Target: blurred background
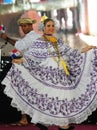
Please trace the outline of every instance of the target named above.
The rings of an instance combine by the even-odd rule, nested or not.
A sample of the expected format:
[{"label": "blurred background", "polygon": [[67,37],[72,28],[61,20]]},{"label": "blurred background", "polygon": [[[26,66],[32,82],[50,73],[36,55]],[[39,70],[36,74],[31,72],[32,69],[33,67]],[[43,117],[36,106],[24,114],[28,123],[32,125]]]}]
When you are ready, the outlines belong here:
[{"label": "blurred background", "polygon": [[[5,28],[5,34],[6,32],[8,36],[11,37],[18,39],[22,37],[24,35],[23,34],[17,24],[17,20],[22,17],[27,17],[38,20],[37,21],[37,23],[33,26],[35,31],[41,35],[43,33],[39,31],[38,31],[37,27],[39,22],[40,22],[41,16],[45,15],[55,20],[57,24],[57,31],[56,35],[64,40],[64,44],[65,43],[69,45],[73,48],[78,48],[78,49],[88,45],[93,45],[97,46],[97,12],[96,14],[97,8],[97,0],[0,0],[0,25],[3,25]],[[0,66],[1,68],[0,72],[5,71],[6,71],[5,66],[11,61],[10,58],[9,53],[12,51],[13,47],[12,45],[8,44],[6,45],[4,40],[0,39],[0,44],[1,52],[0,57],[1,59],[2,57]],[[87,119],[86,123],[93,123],[97,124],[97,111],[96,111]]]},{"label": "blurred background", "polygon": [[[96,4],[97,6],[97,1],[95,0],[52,0],[0,0],[0,24],[3,24],[5,28],[5,32],[11,37],[19,38],[23,35],[22,34],[17,24],[17,20],[21,17],[29,17],[37,20],[37,22],[34,26],[34,30],[39,33],[41,34],[42,33],[38,31],[37,26],[41,16],[45,15],[52,18],[57,21],[58,26],[57,30],[58,36],[62,37],[64,40],[64,41],[68,43],[71,42],[72,40],[70,42],[70,38],[72,39],[72,37],[71,37],[69,38],[70,35],[74,35],[79,36],[83,39],[86,40],[86,37],[82,37],[85,35],[86,36],[91,36],[94,38],[94,42],[97,41],[96,39],[95,41],[97,34],[97,15],[96,11],[97,9]],[[7,45],[2,50],[2,55],[9,55],[9,53],[12,49],[13,47],[9,44]],[[0,45],[1,45],[5,42],[0,39]]]}]

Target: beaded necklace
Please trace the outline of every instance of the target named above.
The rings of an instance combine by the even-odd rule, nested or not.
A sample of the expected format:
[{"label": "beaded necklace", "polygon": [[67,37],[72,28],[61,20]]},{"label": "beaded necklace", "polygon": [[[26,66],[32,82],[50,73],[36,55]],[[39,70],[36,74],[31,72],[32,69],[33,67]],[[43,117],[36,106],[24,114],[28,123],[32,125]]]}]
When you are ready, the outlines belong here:
[{"label": "beaded necklace", "polygon": [[[43,39],[46,41],[46,45],[48,45],[49,44],[47,44],[49,40],[51,44],[52,42],[52,45],[56,52],[58,59],[54,56],[53,57],[54,60],[57,64],[59,68],[60,62],[61,60],[61,63],[66,74],[67,76],[69,73],[67,69],[66,64],[63,59],[60,55],[58,48],[58,46],[56,38],[52,36],[47,37],[46,35],[43,35]],[[49,48],[48,47],[48,46],[47,47],[50,53],[51,54],[53,55]]]},{"label": "beaded necklace", "polygon": [[[52,42],[52,45],[55,50],[58,57],[58,61],[57,58],[53,56],[54,61],[58,64],[58,68],[59,67],[60,61],[60,54],[59,53],[57,41],[55,37],[51,36],[48,38],[47,39],[46,35],[43,35],[44,40],[47,41],[46,43],[48,43],[49,40],[51,44]],[[49,48],[48,49],[50,53],[51,55],[52,53]],[[47,45],[48,44],[46,44],[46,45]]]}]

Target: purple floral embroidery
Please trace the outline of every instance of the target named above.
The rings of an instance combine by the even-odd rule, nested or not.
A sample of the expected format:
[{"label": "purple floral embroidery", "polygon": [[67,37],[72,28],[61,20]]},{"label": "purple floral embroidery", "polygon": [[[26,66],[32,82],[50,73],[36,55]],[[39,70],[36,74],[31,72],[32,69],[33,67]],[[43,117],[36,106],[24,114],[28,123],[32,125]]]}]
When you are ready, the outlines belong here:
[{"label": "purple floral embroidery", "polygon": [[[92,70],[90,74],[90,81],[85,88],[86,90],[77,98],[78,99],[74,98],[71,100],[69,100],[66,98],[62,100],[60,100],[57,96],[56,98],[52,97],[49,97],[48,94],[39,94],[38,90],[36,89],[31,89],[35,87],[29,85],[29,83],[23,79],[21,75],[21,71],[19,70],[13,65],[9,73],[8,74],[11,78],[11,85],[12,87],[21,98],[26,102],[33,108],[38,110],[45,114],[47,114],[53,116],[59,117],[60,114],[60,118],[64,118],[68,115],[69,116],[73,116],[78,113],[79,113],[85,109],[90,105],[92,101],[95,97],[96,95],[97,77],[97,60],[96,62],[97,56],[97,52],[95,49],[94,52],[94,60],[93,58],[91,62],[92,64],[91,66]],[[78,76],[82,70],[81,70],[79,62],[78,61],[78,65],[77,64],[74,72],[77,73],[73,75],[72,70],[73,72],[72,66],[71,69],[71,78],[70,76],[66,79],[68,82],[68,84],[74,86],[76,79],[75,81],[76,76]],[[38,71],[34,69],[36,68],[35,66],[36,64],[29,61],[29,66],[32,65],[31,69],[34,70],[30,73],[38,75],[41,77],[39,71],[41,71],[43,68],[39,68],[39,65],[37,68],[40,70]],[[44,69],[43,73],[44,71],[45,73],[46,69],[51,73],[51,71],[52,71],[57,74],[58,72],[58,75],[60,71],[61,74],[63,74],[62,70],[58,71],[51,69],[53,68],[44,68]],[[73,61],[74,60],[75,60],[79,61],[82,63],[83,58],[81,57],[80,56],[79,60],[78,60],[78,56],[77,59],[74,59],[72,60],[72,63],[70,62],[67,63],[70,65],[75,61]],[[48,75],[45,79],[46,80],[49,79],[52,81],[49,77]],[[65,77],[63,81],[65,81],[66,76],[64,74],[64,78]],[[58,76],[60,77],[60,82],[61,84],[61,75]],[[51,82],[55,85],[56,85],[56,82]],[[63,82],[63,83],[67,85],[66,82]],[[55,80],[58,82],[59,82],[59,81]],[[81,61],[80,60],[80,58],[81,58]],[[43,80],[44,80],[44,79],[40,79]],[[80,68],[80,72],[79,70]],[[75,67],[75,64],[74,65]]]},{"label": "purple floral embroidery", "polygon": [[[64,71],[65,70],[58,68],[60,69],[56,68],[55,68],[51,66],[45,66],[45,67],[40,65],[41,63],[41,61],[40,62],[36,62],[32,60],[28,57],[27,56],[25,57],[29,66],[26,68],[28,69],[30,74],[40,82],[41,82],[47,86],[50,87],[54,87],[60,89],[60,88],[63,89],[75,89],[73,88],[77,85],[74,84],[77,84],[76,79],[79,79],[80,81],[81,75],[82,71],[83,72],[85,61],[86,55],[83,55],[79,54],[77,50],[70,50],[70,48],[66,46],[65,49],[61,50],[60,49],[60,54],[64,59],[64,55],[67,55],[68,57],[67,61],[65,62],[67,62],[67,66],[69,73],[69,75],[67,76]],[[35,52],[35,55],[32,52],[30,52],[30,55],[33,56],[37,55],[36,56],[39,58],[40,55],[40,59],[42,58],[46,58],[51,57],[53,56],[46,51],[47,53],[44,57],[44,52],[43,54],[41,53],[42,54],[37,54],[37,52]],[[59,43],[60,43],[59,46],[62,46],[61,40]],[[56,56],[56,53],[55,52],[52,54]],[[44,47],[44,44],[43,45]]]}]

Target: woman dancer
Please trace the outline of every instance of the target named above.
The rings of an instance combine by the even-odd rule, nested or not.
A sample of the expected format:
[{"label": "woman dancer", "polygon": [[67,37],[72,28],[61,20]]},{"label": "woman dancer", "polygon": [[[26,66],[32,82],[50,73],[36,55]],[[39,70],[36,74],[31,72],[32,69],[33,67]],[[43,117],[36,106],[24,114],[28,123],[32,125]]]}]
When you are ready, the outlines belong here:
[{"label": "woman dancer", "polygon": [[[96,60],[97,56],[97,52],[96,48],[92,46],[82,49],[82,53],[75,49],[72,49],[63,42],[62,40],[55,37],[53,35],[55,31],[55,25],[54,20],[46,18],[41,24],[43,31],[43,36],[37,39],[32,45],[28,52],[24,55],[24,59],[17,60],[13,60],[13,64],[10,70],[7,75],[3,81],[6,86],[4,91],[8,96],[12,98],[11,105],[31,116],[31,122],[36,124],[43,130],[47,130],[47,127],[40,127],[39,123],[47,125],[55,125],[59,126],[59,130],[64,130],[62,129],[71,130],[75,129],[68,124],[76,123],[80,123],[87,119],[88,116],[96,109],[97,105],[97,97],[96,93],[97,89],[97,64]],[[21,64],[15,64],[22,62]]]}]

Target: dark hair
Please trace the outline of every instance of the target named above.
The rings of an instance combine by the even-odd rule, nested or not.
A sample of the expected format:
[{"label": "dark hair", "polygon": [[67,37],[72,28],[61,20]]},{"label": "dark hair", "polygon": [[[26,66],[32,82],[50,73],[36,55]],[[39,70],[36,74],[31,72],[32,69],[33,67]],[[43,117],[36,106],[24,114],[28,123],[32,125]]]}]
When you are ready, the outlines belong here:
[{"label": "dark hair", "polygon": [[50,18],[46,18],[48,19],[45,19],[43,23],[44,23],[44,26],[50,21],[54,22],[54,20]]}]

